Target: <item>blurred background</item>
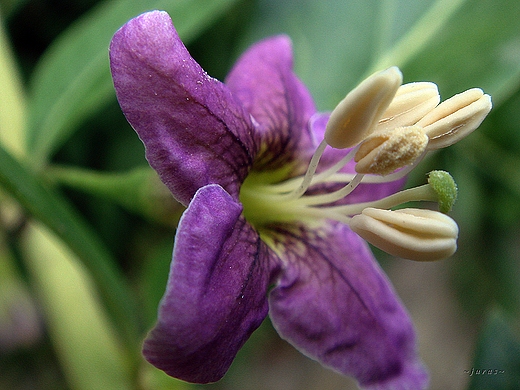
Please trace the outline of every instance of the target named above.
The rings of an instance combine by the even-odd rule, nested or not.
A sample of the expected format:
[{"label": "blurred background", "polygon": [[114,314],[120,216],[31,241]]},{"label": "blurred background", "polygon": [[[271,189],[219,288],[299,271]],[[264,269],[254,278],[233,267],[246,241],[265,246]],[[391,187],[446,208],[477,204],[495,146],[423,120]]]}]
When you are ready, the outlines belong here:
[{"label": "blurred background", "polygon": [[[449,170],[459,185],[459,198],[451,215],[460,225],[459,251],[450,259],[434,263],[414,263],[375,252],[416,324],[420,353],[431,374],[431,389],[520,389],[520,23],[520,3],[516,0],[210,0],[103,0],[0,0],[0,389],[107,389],[330,390],[355,388],[355,382],[326,369],[302,355],[278,337],[268,319],[243,348],[225,378],[214,385],[196,386],[170,379],[144,362],[139,353],[141,339],[155,320],[157,304],[165,289],[176,223],[182,210],[162,187],[144,159],[144,148],[122,115],[115,98],[108,68],[108,45],[114,32],[127,20],[149,9],[166,9],[195,59],[213,76],[222,81],[239,54],[254,41],[273,34],[286,33],[293,39],[296,72],[311,90],[320,111],[332,110],[350,89],[371,72],[398,64],[406,81],[432,81],[438,84],[443,100],[470,87],[480,87],[493,98],[494,108],[478,131],[456,145],[428,157],[413,173],[407,186],[425,183],[425,174],[433,169]],[[495,370],[478,376],[476,370]]]}]

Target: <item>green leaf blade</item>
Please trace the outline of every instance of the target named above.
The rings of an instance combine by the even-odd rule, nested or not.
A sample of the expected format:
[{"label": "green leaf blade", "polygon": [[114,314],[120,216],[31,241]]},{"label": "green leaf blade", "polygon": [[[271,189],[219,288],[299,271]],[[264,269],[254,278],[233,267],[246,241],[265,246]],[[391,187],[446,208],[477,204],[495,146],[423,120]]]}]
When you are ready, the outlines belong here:
[{"label": "green leaf blade", "polygon": [[56,352],[62,364],[64,373],[72,389],[81,390],[101,389],[106,390],[128,390],[136,388],[132,385],[135,367],[129,364],[131,360],[127,359],[114,331],[114,324],[110,324],[105,311],[97,299],[95,286],[86,270],[67,246],[40,223],[32,221],[25,228],[22,238],[22,248],[25,265],[30,273],[34,288],[37,292],[49,334]]},{"label": "green leaf blade", "polygon": [[495,108],[520,86],[520,31],[518,27],[518,16],[520,12],[520,2],[508,0],[467,0],[429,44],[424,46],[404,69],[405,74],[419,80],[429,78],[436,82],[441,89],[442,94],[448,97],[465,89],[477,86],[483,89],[492,96]]},{"label": "green leaf blade", "polygon": [[67,201],[48,188],[35,176],[0,146],[0,186],[18,201],[28,213],[42,222],[63,240],[82,261],[96,283],[101,299],[118,331],[121,339],[132,355],[140,337],[138,331],[138,318],[134,299],[109,251],[76,211],[71,206]]},{"label": "green leaf blade", "polygon": [[209,2],[203,0],[151,1],[144,2],[135,0],[114,0],[101,4],[79,20],[58,38],[43,56],[35,71],[31,85],[32,98],[30,104],[27,144],[34,167],[43,167],[48,159],[73,132],[81,121],[98,110],[115,97],[109,70],[108,47],[111,39],[116,30],[132,17],[151,9],[163,9],[170,13],[181,36],[186,41],[191,40],[237,0],[220,0]]},{"label": "green leaf blade", "polygon": [[244,47],[261,37],[282,32],[286,33],[292,38],[294,45],[296,71],[311,91],[320,110],[330,110],[364,77],[373,71],[392,65],[402,66],[405,82],[418,81],[432,81],[438,84],[443,97],[448,97],[465,89],[477,86],[492,94],[495,103],[502,101],[518,88],[520,81],[520,32],[516,16],[520,13],[520,3],[513,0],[431,0],[418,2],[413,0],[387,0],[376,2],[331,0],[327,2],[314,2],[310,0],[290,0],[283,2],[272,0],[259,0],[258,13],[244,40]]}]

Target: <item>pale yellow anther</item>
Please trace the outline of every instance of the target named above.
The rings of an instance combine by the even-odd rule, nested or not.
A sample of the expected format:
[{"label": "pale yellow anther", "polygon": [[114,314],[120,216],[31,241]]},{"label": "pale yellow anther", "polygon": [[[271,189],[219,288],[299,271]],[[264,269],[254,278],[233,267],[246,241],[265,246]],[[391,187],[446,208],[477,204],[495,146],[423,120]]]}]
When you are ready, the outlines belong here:
[{"label": "pale yellow anther", "polygon": [[432,210],[407,208],[393,211],[373,208],[365,208],[362,213],[353,217],[350,222],[351,229],[371,244],[394,256],[417,261],[432,261],[444,259],[452,255],[457,249],[458,226],[451,218],[444,214]]},{"label": "pale yellow anther", "polygon": [[402,85],[398,90],[390,105],[384,113],[377,126],[376,131],[382,131],[398,127],[409,126],[415,124],[438,105],[440,101],[440,97],[436,83],[426,82],[416,82]]},{"label": "pale yellow anther", "polygon": [[427,149],[432,150],[443,148],[452,145],[468,135],[480,125],[490,111],[492,107],[491,97],[478,88],[474,88],[456,95],[440,104],[416,124],[423,127],[430,140]]},{"label": "pale yellow anther", "polygon": [[325,141],[331,146],[335,148],[341,149],[355,146],[374,130],[381,117],[390,104],[402,82],[402,75],[400,71],[396,66],[374,74],[363,81],[343,99],[333,111],[327,124],[325,135]]},{"label": "pale yellow anther", "polygon": [[421,127],[417,126],[407,126],[381,132],[373,133],[362,142],[354,157],[357,164],[355,168],[356,172],[366,174],[386,175],[413,162],[423,153],[427,146],[428,142],[428,138]]}]

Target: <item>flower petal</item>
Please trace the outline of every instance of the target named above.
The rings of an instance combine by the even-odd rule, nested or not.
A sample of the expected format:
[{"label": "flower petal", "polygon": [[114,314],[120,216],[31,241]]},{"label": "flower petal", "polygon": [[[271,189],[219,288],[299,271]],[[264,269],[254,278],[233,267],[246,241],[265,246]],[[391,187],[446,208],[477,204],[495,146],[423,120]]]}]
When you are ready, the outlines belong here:
[{"label": "flower petal", "polygon": [[225,81],[234,94],[260,125],[260,131],[256,133],[258,146],[260,144],[260,154],[255,162],[255,169],[276,169],[289,162],[300,159],[300,152],[311,147],[311,137],[308,127],[308,120],[316,111],[313,100],[306,88],[293,72],[292,45],[290,39],[286,36],[277,36],[261,41],[254,45],[240,57]]},{"label": "flower petal", "polygon": [[278,284],[271,292],[269,302],[272,321],[281,336],[289,341],[305,354],[342,373],[356,377],[360,384],[368,388],[421,389],[426,386],[427,376],[416,354],[415,337],[413,327],[408,315],[364,242],[344,225],[332,223],[319,231],[302,228],[283,232],[287,265]]},{"label": "flower petal", "polygon": [[198,191],[181,220],[176,239],[171,270],[166,292],[161,302],[157,324],[145,340],[143,352],[147,360],[170,375],[190,382],[205,383],[219,380],[225,373],[239,349],[267,315],[268,308],[266,294],[271,274],[268,261],[270,251],[241,215],[242,206],[237,203],[218,185],[209,185]]},{"label": "flower petal", "polygon": [[250,117],[224,84],[208,76],[190,55],[180,39],[167,13],[155,11],[143,14],[129,21],[114,35],[110,48],[111,69],[118,100],[127,119],[134,128],[145,145],[148,161],[179,201],[186,205],[199,187],[212,183],[218,183],[237,199],[239,187],[252,163],[254,147]]}]

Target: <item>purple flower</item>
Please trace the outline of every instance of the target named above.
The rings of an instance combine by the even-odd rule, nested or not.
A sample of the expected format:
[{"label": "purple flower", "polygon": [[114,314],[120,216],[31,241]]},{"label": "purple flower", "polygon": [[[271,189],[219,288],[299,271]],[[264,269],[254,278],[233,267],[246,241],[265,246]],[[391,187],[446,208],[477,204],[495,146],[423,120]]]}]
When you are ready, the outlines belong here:
[{"label": "purple flower", "polygon": [[[219,380],[226,372],[240,348],[268,314],[279,334],[304,354],[341,373],[355,377],[364,388],[420,389],[426,386],[427,376],[417,356],[413,326],[408,315],[365,242],[342,219],[333,217],[334,207],[348,207],[388,196],[400,188],[403,180],[362,183],[346,196],[321,201],[319,197],[342,188],[354,172],[354,162],[345,163],[333,172],[337,179],[324,179],[312,183],[304,195],[293,196],[324,134],[329,115],[317,113],[309,93],[292,71],[291,42],[286,36],[279,36],[264,40],[251,47],[238,61],[224,83],[209,77],[188,53],[166,13],[154,11],[131,20],[116,33],[110,47],[111,70],[118,99],[124,114],[145,145],[147,159],[177,200],[187,207],[178,227],[167,288],[159,308],[157,323],[144,342],[143,354],[147,360],[170,375],[190,382],[205,383]],[[323,154],[317,173],[323,172],[344,157],[348,151],[328,148]]]}]

